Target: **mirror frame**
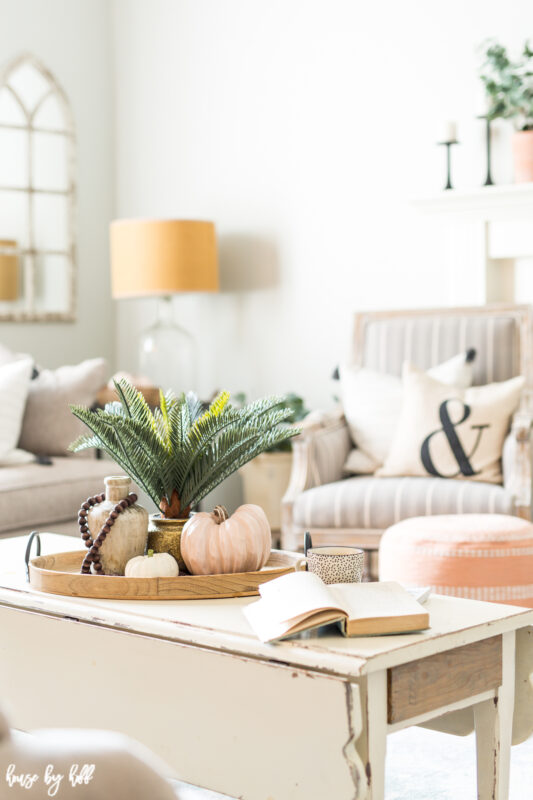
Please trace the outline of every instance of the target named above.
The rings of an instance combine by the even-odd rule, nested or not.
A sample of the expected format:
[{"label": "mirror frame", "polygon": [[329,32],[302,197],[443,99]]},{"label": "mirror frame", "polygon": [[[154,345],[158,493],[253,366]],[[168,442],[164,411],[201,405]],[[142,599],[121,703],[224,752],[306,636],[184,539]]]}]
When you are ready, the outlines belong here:
[{"label": "mirror frame", "polygon": [[[70,104],[64,91],[52,73],[32,54],[25,53],[10,61],[0,72],[0,89],[7,88],[20,108],[25,118],[25,125],[19,125],[0,121],[0,130],[25,130],[28,134],[27,155],[29,167],[32,159],[32,132],[43,132],[64,136],[67,144],[66,160],[67,188],[63,190],[42,189],[34,187],[31,167],[28,171],[29,178],[27,187],[11,187],[0,184],[0,191],[18,191],[27,195],[29,228],[28,247],[18,250],[22,256],[29,256],[30,265],[25,271],[25,279],[23,295],[25,302],[25,308],[11,312],[0,311],[0,321],[21,322],[73,322],[76,318],[76,299],[77,269],[76,234],[75,227],[77,190],[75,176],[76,143],[73,116]],[[53,251],[36,247],[33,237],[33,198],[36,193],[46,195],[65,196],[67,201],[67,241],[65,250]],[[48,254],[65,255],[67,260],[69,285],[68,294],[68,307],[66,311],[39,311],[35,305],[35,294],[36,272],[35,257]],[[18,69],[26,64],[30,65],[41,74],[49,86],[48,90],[40,99],[33,110],[28,110],[16,91],[10,84],[10,79]],[[64,119],[64,127],[56,130],[36,127],[33,123],[35,115],[45,100],[52,95],[55,95],[61,107]],[[5,231],[6,238],[10,232]]]}]

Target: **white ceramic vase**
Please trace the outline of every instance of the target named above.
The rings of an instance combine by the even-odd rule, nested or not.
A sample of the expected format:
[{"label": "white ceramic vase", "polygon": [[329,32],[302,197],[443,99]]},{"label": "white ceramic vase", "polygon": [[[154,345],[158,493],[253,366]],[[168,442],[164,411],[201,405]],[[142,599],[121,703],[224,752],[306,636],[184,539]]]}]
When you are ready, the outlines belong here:
[{"label": "white ceramic vase", "polygon": [[[105,575],[124,575],[126,563],[132,558],[144,554],[148,535],[148,513],[141,505],[135,504],[120,512],[99,550],[101,564]],[[92,539],[96,539],[103,525],[116,504],[127,497],[130,490],[131,480],[125,476],[111,476],[104,479],[106,499],[101,503],[92,507],[88,512],[87,523]]]}]

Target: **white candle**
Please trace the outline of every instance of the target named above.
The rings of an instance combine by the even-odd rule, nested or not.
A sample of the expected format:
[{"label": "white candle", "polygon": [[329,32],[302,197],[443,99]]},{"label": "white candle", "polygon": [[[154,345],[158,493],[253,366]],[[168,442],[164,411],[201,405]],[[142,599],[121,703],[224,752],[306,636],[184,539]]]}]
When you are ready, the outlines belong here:
[{"label": "white candle", "polygon": [[456,122],[452,121],[448,121],[442,125],[439,142],[448,142],[457,141],[457,126]]}]

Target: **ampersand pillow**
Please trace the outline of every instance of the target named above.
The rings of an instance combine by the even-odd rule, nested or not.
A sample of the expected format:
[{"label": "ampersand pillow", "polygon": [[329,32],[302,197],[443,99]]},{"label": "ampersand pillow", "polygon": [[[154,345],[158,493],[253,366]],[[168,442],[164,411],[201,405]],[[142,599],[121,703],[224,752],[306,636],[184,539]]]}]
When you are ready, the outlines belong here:
[{"label": "ampersand pillow", "polygon": [[[402,380],[398,376],[374,371],[363,367],[340,365],[340,377],[343,409],[352,439],[356,447],[351,453],[344,467],[347,472],[368,474],[373,472],[383,464],[391,446],[398,424],[402,399]],[[428,370],[427,374],[445,384],[464,387],[471,386],[473,377],[473,364],[476,354],[475,350],[469,349]]]},{"label": "ampersand pillow", "polygon": [[501,483],[501,458],[504,441],[509,429],[512,415],[517,410],[524,381],[522,376],[507,381],[463,389],[451,387],[436,380],[410,364],[405,364],[403,372],[403,398],[399,424],[388,455],[383,466],[376,474],[380,476],[429,476]]}]

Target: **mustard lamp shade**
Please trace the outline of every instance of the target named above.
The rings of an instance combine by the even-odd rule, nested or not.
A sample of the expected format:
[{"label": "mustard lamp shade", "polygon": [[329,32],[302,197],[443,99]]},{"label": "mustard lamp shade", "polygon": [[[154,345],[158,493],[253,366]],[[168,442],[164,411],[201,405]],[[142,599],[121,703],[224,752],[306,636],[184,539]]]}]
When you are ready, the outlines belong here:
[{"label": "mustard lamp shade", "polygon": [[112,293],[114,298],[122,298],[148,296],[165,296],[182,292],[216,292],[219,288],[218,263],[214,223],[203,221],[131,219],[111,222],[110,235]]},{"label": "mustard lamp shade", "polygon": [[17,249],[17,242],[13,240],[0,240],[0,301],[13,301],[18,299],[19,295],[19,259]]}]

